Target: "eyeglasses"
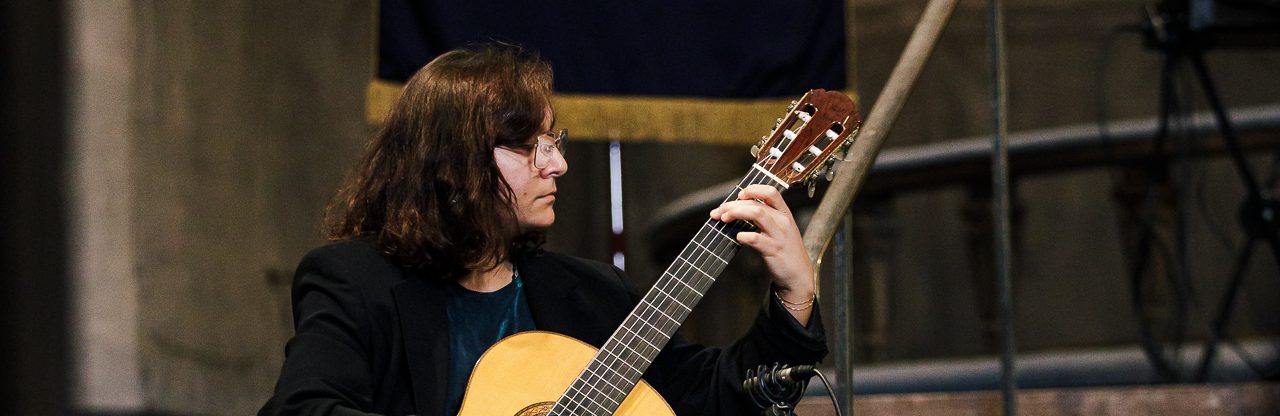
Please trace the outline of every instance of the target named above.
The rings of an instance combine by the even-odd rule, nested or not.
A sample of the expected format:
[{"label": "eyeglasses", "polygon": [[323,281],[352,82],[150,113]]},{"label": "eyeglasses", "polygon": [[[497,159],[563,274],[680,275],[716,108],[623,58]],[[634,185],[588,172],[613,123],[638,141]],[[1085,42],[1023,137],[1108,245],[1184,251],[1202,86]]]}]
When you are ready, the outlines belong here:
[{"label": "eyeglasses", "polygon": [[[540,135],[537,143],[517,144],[506,145],[503,147],[534,149],[533,154],[533,161],[535,169],[542,169],[549,165],[556,152],[557,152],[563,157],[567,152],[565,145],[567,141],[567,129],[562,129],[555,133],[549,132]],[[551,137],[552,141],[544,141],[541,137]]]}]

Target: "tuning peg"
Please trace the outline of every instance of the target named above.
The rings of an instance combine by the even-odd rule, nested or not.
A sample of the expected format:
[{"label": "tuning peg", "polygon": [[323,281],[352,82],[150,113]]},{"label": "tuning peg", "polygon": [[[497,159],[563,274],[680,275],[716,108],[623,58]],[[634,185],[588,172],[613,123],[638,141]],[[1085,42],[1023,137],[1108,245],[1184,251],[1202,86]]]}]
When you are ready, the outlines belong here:
[{"label": "tuning peg", "polygon": [[830,160],[826,169],[825,170],[825,179],[829,182],[833,180],[836,173],[837,165],[834,160]]},{"label": "tuning peg", "polygon": [[811,178],[806,181],[807,187],[808,197],[812,198],[815,194],[816,188],[816,181]]},{"label": "tuning peg", "polygon": [[750,154],[754,157],[759,157],[761,147],[760,143],[752,146],[750,150]]}]

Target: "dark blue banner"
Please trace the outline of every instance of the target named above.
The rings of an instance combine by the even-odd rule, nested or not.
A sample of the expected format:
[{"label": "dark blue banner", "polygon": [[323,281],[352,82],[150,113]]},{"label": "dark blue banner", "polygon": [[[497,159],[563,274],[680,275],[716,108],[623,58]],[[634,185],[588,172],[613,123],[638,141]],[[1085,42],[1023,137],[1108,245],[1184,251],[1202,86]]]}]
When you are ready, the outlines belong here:
[{"label": "dark blue banner", "polygon": [[378,76],[387,81],[403,82],[430,59],[446,51],[474,42],[503,41],[536,49],[554,66],[556,90],[561,93],[624,96],[680,96],[718,98],[797,97],[812,88],[846,90],[846,40],[842,0],[749,1],[735,0],[665,1],[523,1],[381,0]]}]

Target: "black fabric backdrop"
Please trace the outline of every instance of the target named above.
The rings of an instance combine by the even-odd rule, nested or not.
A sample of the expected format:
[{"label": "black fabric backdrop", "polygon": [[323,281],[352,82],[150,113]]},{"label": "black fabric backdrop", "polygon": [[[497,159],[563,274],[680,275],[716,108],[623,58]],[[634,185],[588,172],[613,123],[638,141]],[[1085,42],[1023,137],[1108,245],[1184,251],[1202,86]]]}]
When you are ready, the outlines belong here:
[{"label": "black fabric backdrop", "polygon": [[446,51],[475,42],[499,41],[519,44],[539,51],[554,66],[556,90],[561,93],[732,98],[792,97],[812,88],[844,90],[846,85],[844,9],[840,0],[760,1],[725,0],[616,2],[583,0],[534,1],[381,0],[378,75],[383,80],[403,82],[430,59]]}]

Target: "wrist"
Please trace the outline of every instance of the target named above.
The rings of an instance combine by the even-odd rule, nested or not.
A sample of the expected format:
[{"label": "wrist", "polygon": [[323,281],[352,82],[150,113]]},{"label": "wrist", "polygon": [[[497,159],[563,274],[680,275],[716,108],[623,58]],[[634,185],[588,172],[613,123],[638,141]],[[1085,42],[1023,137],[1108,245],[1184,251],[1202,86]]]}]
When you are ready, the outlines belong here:
[{"label": "wrist", "polygon": [[774,291],[780,295],[791,295],[798,298],[801,297],[807,298],[813,295],[816,291],[813,283],[809,281],[790,283],[775,282],[773,283]]},{"label": "wrist", "polygon": [[800,286],[786,286],[775,284],[774,289],[775,294],[785,303],[801,303],[806,302],[814,298],[816,293],[812,284]]},{"label": "wrist", "polygon": [[816,301],[816,294],[813,292],[809,292],[809,294],[802,298],[796,297],[796,293],[794,291],[787,294],[785,298],[781,292],[775,290],[774,295],[781,306],[791,311],[802,312],[812,308]]}]

